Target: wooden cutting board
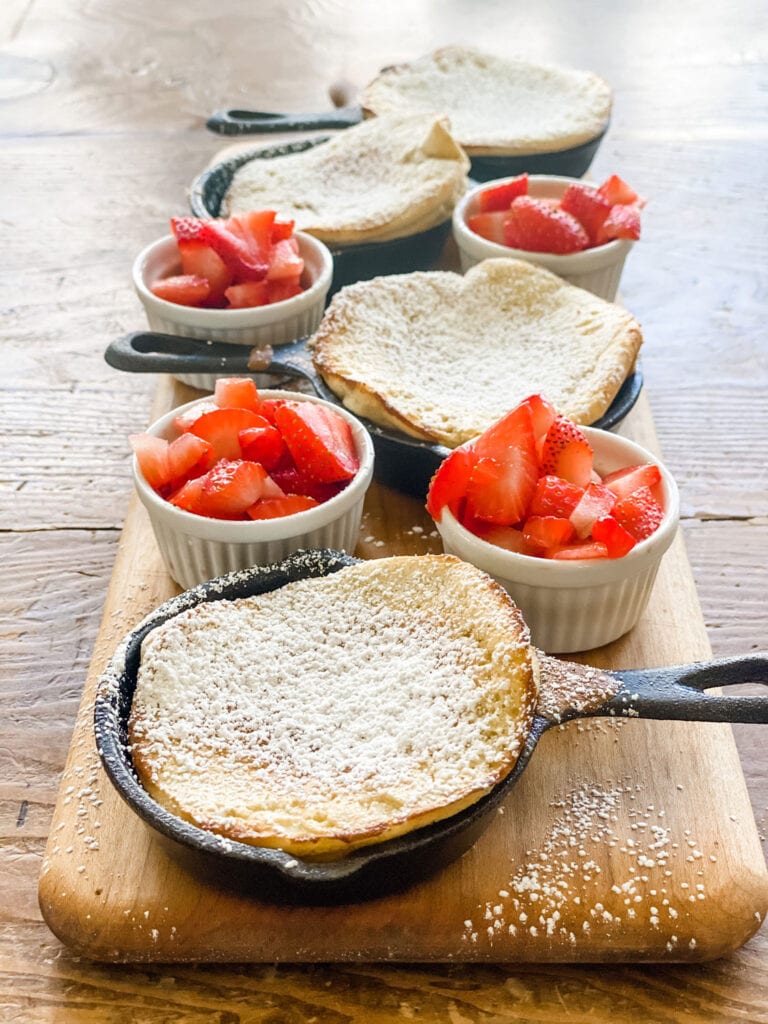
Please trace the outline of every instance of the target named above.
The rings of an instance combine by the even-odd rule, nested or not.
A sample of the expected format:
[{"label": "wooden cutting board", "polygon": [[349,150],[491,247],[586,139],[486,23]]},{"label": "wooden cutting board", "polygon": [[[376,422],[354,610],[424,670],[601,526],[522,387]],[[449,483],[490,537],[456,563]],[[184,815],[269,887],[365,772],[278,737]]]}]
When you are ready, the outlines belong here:
[{"label": "wooden cutting board", "polygon": [[[119,641],[147,612],[178,591],[163,568],[147,517],[134,496],[130,506],[55,811],[40,880],[39,899],[46,922],[63,942],[91,958],[115,961],[631,961],[698,961],[726,954],[745,942],[759,927],[768,909],[768,877],[729,725],[592,719],[547,732],[522,778],[481,840],[459,861],[404,892],[368,902],[331,907],[279,906],[191,874],[117,796],[100,766],[91,727],[96,680]],[[681,536],[663,561],[648,611],[627,637],[579,659],[606,668],[648,667],[707,659],[711,654]],[[357,553],[363,557],[440,551],[440,543],[420,502],[374,485],[369,493]],[[649,448],[656,449],[655,433],[644,396],[620,431]],[[195,395],[169,378],[161,378],[152,419]]]}]

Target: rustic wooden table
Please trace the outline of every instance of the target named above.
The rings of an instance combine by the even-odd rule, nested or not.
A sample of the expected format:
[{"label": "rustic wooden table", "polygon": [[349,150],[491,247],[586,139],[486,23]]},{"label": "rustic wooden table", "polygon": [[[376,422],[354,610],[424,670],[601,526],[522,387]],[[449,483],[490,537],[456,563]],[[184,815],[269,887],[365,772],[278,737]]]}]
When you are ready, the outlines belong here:
[{"label": "rustic wooden table", "polygon": [[[301,110],[328,107],[331,85],[342,99],[384,65],[453,41],[596,70],[615,86],[612,126],[592,170],[597,177],[618,171],[649,198],[642,241],[626,264],[623,300],[643,324],[645,384],[665,457],[681,487],[684,534],[714,654],[724,657],[764,648],[768,527],[765,443],[768,369],[761,286],[765,265],[764,33],[757,6],[746,0],[709,6],[655,2],[624,8],[604,0],[577,8],[555,0],[516,11],[501,1],[375,5],[344,0],[199,3],[186,7],[75,0],[7,0],[0,12],[0,76],[4,266],[0,283],[3,341],[0,543],[3,569],[0,732],[2,1019],[25,1021],[384,1021],[395,1017],[458,1021],[768,1021],[767,929],[725,960],[693,967],[421,966],[104,967],[73,956],[48,932],[37,906],[37,879],[53,806],[131,490],[126,435],[147,422],[155,386],[151,378],[116,374],[102,362],[106,341],[144,322],[129,282],[129,266],[138,249],[165,230],[168,215],[185,210],[185,188],[223,143],[204,130],[205,115],[222,105]],[[756,726],[734,729],[761,837],[766,833],[768,760]]]}]

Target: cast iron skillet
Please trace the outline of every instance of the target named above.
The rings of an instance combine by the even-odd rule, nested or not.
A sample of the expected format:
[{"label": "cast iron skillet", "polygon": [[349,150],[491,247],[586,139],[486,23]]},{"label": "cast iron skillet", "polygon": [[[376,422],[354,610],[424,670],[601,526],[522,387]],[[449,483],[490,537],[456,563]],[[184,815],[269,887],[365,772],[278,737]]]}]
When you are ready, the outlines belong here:
[{"label": "cast iron skillet", "polygon": [[[381,275],[431,269],[439,262],[446,241],[451,231],[451,218],[427,230],[392,240],[345,246],[329,246],[333,257],[333,276],[329,294],[333,294],[347,284]],[[221,215],[222,204],[236,171],[253,160],[272,159],[307,150],[328,140],[328,135],[310,139],[244,152],[214,165],[203,172],[191,183],[189,200],[192,211],[198,217],[217,217]]]},{"label": "cast iron skillet", "polygon": [[[269,360],[255,368],[251,361],[251,350],[247,346],[201,340],[146,331],[127,334],[113,341],[105,351],[105,359],[110,366],[123,371],[181,374],[213,373],[246,374],[255,372],[307,380],[320,398],[338,405],[342,404],[314,369],[305,338],[280,347],[275,357],[269,349]],[[446,447],[417,439],[363,419],[372,437],[376,454],[375,472],[378,480],[402,492],[424,497],[432,476],[449,451]],[[637,365],[626,379],[609,409],[592,426],[605,429],[613,427],[625,417],[637,400],[643,383],[641,370]]]},{"label": "cast iron skillet", "polygon": [[690,721],[768,723],[768,696],[719,696],[702,693],[707,688],[768,681],[768,657],[762,655],[666,668],[631,670],[605,674],[617,681],[618,692],[590,711],[574,709],[553,718],[537,712],[525,745],[511,774],[476,804],[450,818],[395,839],[355,851],[343,860],[320,863],[300,860],[281,851],[228,842],[172,816],[148,796],[135,777],[127,744],[127,721],[135,687],[142,640],[152,629],[180,612],[201,602],[244,597],[273,590],[298,579],[327,575],[360,561],[342,553],[327,550],[298,553],[278,564],[226,575],[185,592],[160,606],[127,637],[100,682],[95,705],[96,744],[109,778],[128,805],[180,853],[192,870],[203,872],[206,878],[253,889],[262,898],[317,903],[336,902],[370,898],[404,886],[456,859],[475,842],[524,770],[545,730],[573,718],[619,716]]},{"label": "cast iron skillet", "polygon": [[[320,113],[300,113],[292,114],[236,109],[217,111],[207,120],[207,129],[226,135],[249,135],[346,128],[360,123],[363,119],[362,108],[351,106]],[[471,177],[479,182],[526,173],[581,177],[588,169],[607,130],[607,124],[605,129],[598,135],[584,143],[559,151],[517,156],[511,155],[470,156]]]}]

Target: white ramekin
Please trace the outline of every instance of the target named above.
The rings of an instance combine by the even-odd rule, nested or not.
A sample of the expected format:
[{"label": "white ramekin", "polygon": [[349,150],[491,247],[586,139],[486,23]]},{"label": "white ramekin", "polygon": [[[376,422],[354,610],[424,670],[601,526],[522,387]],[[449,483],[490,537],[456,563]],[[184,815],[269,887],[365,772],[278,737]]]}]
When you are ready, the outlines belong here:
[{"label": "white ramekin", "polygon": [[[467,219],[480,211],[480,192],[512,180],[508,178],[487,182],[465,194],[456,206],[453,215],[453,234],[459,251],[462,272],[485,259],[502,256],[518,258],[544,267],[568,282],[591,292],[608,301],[613,301],[617,293],[625,260],[634,243],[630,240],[615,240],[600,246],[569,255],[548,254],[517,249],[489,241],[469,229]],[[585,183],[576,178],[536,175],[530,175],[529,180],[529,195],[535,198],[560,198],[572,183]]]},{"label": "white ramekin", "polygon": [[559,561],[518,554],[484,541],[463,527],[445,508],[438,526],[445,552],[455,555],[489,573],[505,588],[520,609],[530,629],[533,643],[548,653],[564,653],[594,649],[620,637],[635,625],[646,607],[661,559],[675,537],[679,518],[679,497],[676,485],[668,470],[646,449],[616,434],[593,428],[583,428],[593,448],[595,468],[602,475],[636,464],[655,463],[661,471],[665,518],[654,534],[639,543],[626,555],[617,559]]},{"label": "white ramekin", "polygon": [[[276,519],[247,521],[229,521],[202,517],[175,507],[156,493],[145,480],[135,455],[133,459],[134,482],[140,499],[147,510],[161,554],[171,577],[184,589],[231,571],[280,561],[299,549],[328,548],[353,552],[357,544],[365,495],[373,476],[374,450],[369,434],[358,420],[346,410],[313,397],[295,392],[273,390],[260,392],[262,397],[312,402],[330,407],[350,423],[360,463],[359,471],[345,489],[329,500],[311,509]],[[171,411],[147,428],[149,434],[172,439],[175,435],[172,424],[175,417],[207,399],[199,399]]]},{"label": "white ramekin", "polygon": [[[183,306],[160,299],[151,292],[150,286],[160,278],[180,272],[180,261],[175,238],[170,234],[148,245],[135,260],[132,273],[134,287],[144,307],[149,325],[152,330],[164,333],[250,346],[264,345],[279,346],[312,334],[321,322],[333,272],[332,254],[322,242],[302,232],[295,232],[305,267],[302,279],[305,289],[301,294],[283,301],[263,306],[241,309],[210,309]],[[200,389],[211,391],[215,387],[216,374],[178,374],[179,381]]]}]

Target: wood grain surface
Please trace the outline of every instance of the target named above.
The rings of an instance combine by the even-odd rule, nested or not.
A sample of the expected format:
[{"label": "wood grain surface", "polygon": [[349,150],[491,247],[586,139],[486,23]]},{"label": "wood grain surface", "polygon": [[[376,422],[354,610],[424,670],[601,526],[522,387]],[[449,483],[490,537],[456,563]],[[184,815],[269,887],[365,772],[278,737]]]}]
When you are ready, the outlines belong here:
[{"label": "wood grain surface", "polygon": [[[716,656],[764,649],[768,521],[766,439],[768,364],[764,318],[766,150],[764,90],[766,40],[760,9],[748,0],[706,7],[691,2],[618,5],[602,0],[575,9],[563,0],[549,0],[524,8],[498,0],[375,4],[338,0],[178,5],[57,0],[8,0],[0,9],[0,160],[4,263],[0,281],[3,351],[0,397],[4,442],[0,447],[0,542],[3,565],[0,718],[0,937],[0,1018],[15,1021],[208,1021],[247,1022],[431,1020],[444,1021],[768,1022],[768,940],[764,928],[738,952],[714,963],[659,968],[540,965],[102,967],[70,953],[48,932],[37,905],[36,886],[57,792],[131,492],[126,434],[148,422],[154,383],[111,371],[100,357],[107,340],[144,322],[129,283],[129,266],[138,249],[165,230],[168,215],[185,211],[185,187],[222,145],[202,127],[212,109],[235,105],[292,110],[327,109],[330,89],[348,96],[379,67],[453,41],[594,69],[616,90],[613,123],[591,171],[597,178],[618,171],[651,199],[644,216],[644,238],[629,257],[622,282],[623,300],[644,325],[647,393],[665,458],[681,488],[684,534],[709,638]],[[755,726],[734,729],[761,837],[768,832],[766,743]],[[411,515],[387,510],[407,530]]]}]

